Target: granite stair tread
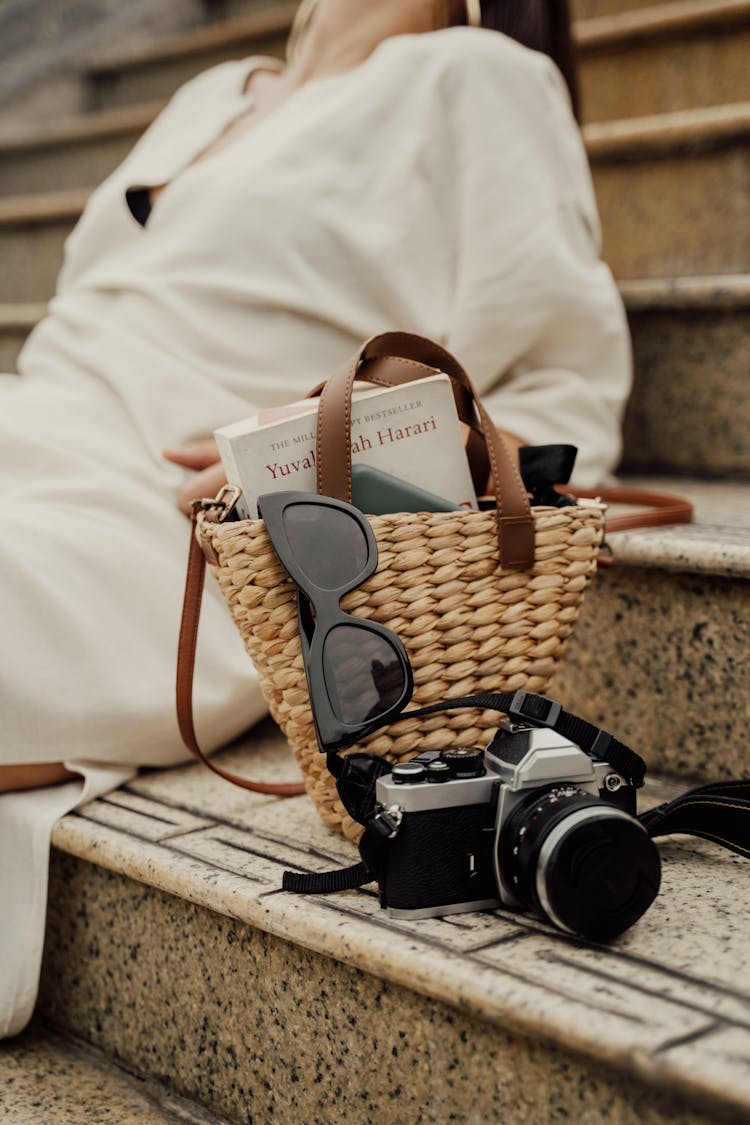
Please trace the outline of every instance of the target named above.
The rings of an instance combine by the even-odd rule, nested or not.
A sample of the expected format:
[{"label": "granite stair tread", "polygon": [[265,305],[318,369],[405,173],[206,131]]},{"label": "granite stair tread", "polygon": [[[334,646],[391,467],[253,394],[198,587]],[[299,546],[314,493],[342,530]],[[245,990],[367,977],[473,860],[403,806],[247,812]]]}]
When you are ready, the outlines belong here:
[{"label": "granite stair tread", "polygon": [[590,160],[640,158],[649,153],[662,153],[684,150],[699,151],[721,146],[750,136],[750,100],[744,101],[739,100],[725,105],[707,106],[590,123],[583,126],[583,133]]},{"label": "granite stair tread", "polygon": [[736,22],[743,23],[750,19],[750,0],[674,0],[668,3],[660,3],[577,20],[574,26],[578,47],[598,46],[668,34],[674,31],[699,31],[717,25],[730,26]]},{"label": "granite stair tread", "polygon": [[[677,477],[633,476],[617,481],[624,487],[648,489],[683,496],[694,505],[694,520],[689,524],[638,529],[608,533],[606,539],[614,561],[619,565],[655,567],[687,573],[699,573],[738,578],[750,578],[750,482],[726,480],[716,481]],[[613,503],[610,508],[612,516],[631,510]]]},{"label": "granite stair tread", "polygon": [[[750,903],[750,887],[744,860],[702,842],[671,839],[663,848],[663,889],[644,919],[608,948],[565,936],[535,918],[502,910],[419,921],[391,920],[380,910],[373,887],[326,897],[288,895],[280,890],[282,870],[319,871],[357,860],[356,848],[324,827],[307,796],[285,801],[237,791],[196,764],[143,774],[129,785],[64,818],[55,829],[53,846],[61,852],[227,917],[444,1004],[497,1029],[498,1037],[510,1031],[558,1045],[637,1082],[680,1096],[698,1110],[739,1118],[750,1111],[750,992],[746,980],[746,919]],[[298,771],[281,734],[268,721],[248,735],[244,744],[224,753],[224,765],[262,779],[292,780]],[[653,780],[645,803],[665,800],[677,790],[667,782]]]},{"label": "granite stair tread", "polygon": [[50,223],[60,220],[77,221],[91,192],[91,188],[75,188],[62,190],[12,196],[0,199],[0,228],[11,228]]},{"label": "granite stair tread", "polygon": [[10,1125],[180,1125],[226,1125],[226,1120],[171,1093],[160,1083],[135,1077],[115,1065],[105,1055],[87,1045],[35,1022],[19,1037],[4,1045],[0,1058],[0,1117]]},{"label": "granite stair tread", "polygon": [[205,52],[224,47],[231,48],[238,43],[244,44],[248,39],[259,38],[288,30],[297,7],[296,3],[283,2],[270,5],[264,10],[252,11],[226,22],[214,23],[164,37],[150,46],[141,45],[111,48],[93,53],[83,64],[87,70],[98,73],[121,70],[131,66],[139,67],[147,63],[165,63],[177,57],[200,56]]},{"label": "granite stair tread", "polygon": [[130,132],[135,129],[145,129],[165,104],[163,98],[152,101],[119,107],[97,110],[33,124],[5,125],[0,130],[0,153],[4,157],[11,153],[29,151],[37,148],[58,146],[62,148],[78,140],[95,140]]},{"label": "granite stair tread", "polygon": [[655,0],[571,0],[570,9],[574,18],[580,20],[595,18],[654,7]]},{"label": "granite stair tread", "polygon": [[45,303],[35,302],[12,302],[8,303],[0,303],[0,333],[8,329],[23,329],[30,331],[44,315],[47,307]]}]

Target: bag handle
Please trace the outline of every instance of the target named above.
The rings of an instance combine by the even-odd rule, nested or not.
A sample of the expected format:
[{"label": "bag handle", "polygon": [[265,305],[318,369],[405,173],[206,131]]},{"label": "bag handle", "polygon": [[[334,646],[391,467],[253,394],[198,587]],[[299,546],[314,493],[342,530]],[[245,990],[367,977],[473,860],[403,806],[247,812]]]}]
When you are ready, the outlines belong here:
[{"label": "bag handle", "polygon": [[534,564],[534,524],[528,497],[513,457],[477,395],[467,374],[455,358],[439,345],[423,337],[403,332],[391,332],[376,336],[365,342],[348,363],[310,395],[319,394],[316,458],[318,492],[351,502],[351,414],[354,380],[376,381],[383,385],[400,385],[440,372],[448,373],[452,383],[459,413],[467,417],[486,454],[495,494],[498,543],[501,561],[507,568],[526,569]]},{"label": "bag handle", "polygon": [[606,517],[606,531],[611,532],[658,526],[692,523],[694,510],[691,502],[678,495],[647,490],[618,487],[603,488],[596,490],[571,488],[566,485],[561,490],[580,499],[598,499],[606,503],[616,503],[636,506],[640,509],[632,513]]},{"label": "bag handle", "polygon": [[194,727],[193,708],[193,685],[197,638],[205,575],[206,559],[196,534],[197,511],[204,510],[207,519],[217,520],[216,512],[221,510],[221,494],[215,501],[198,501],[193,503],[190,531],[190,544],[178,649],[176,684],[176,702],[179,731],[185,744],[198,760],[223,779],[253,792],[283,797],[297,796],[306,793],[304,783],[271,783],[255,782],[225,770],[208,759],[200,748]]}]

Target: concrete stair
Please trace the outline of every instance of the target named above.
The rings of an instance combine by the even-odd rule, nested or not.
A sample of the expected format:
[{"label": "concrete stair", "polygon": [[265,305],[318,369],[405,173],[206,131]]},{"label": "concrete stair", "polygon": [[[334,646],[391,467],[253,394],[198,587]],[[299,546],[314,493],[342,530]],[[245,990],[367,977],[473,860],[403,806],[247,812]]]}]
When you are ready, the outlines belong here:
[{"label": "concrete stair", "polygon": [[615,565],[600,573],[586,600],[564,661],[549,691],[571,710],[615,733],[645,758],[651,770],[681,779],[710,780],[748,775],[747,741],[743,732],[750,719],[750,614],[750,482],[649,477],[626,477],[625,484],[685,495],[695,504],[695,523],[680,527],[644,529],[606,535]]},{"label": "concrete stair", "polygon": [[193,32],[186,32],[160,42],[148,50],[118,50],[97,56],[88,66],[85,76],[88,109],[128,105],[134,102],[168,97],[178,86],[202,70],[230,58],[240,58],[253,54],[264,54],[282,57],[296,3],[280,3],[255,11],[224,24],[211,25]]},{"label": "concrete stair", "polygon": [[[303,900],[279,892],[282,869],[321,870],[353,859],[352,847],[323,827],[306,797],[284,802],[243,793],[193,765],[151,773],[62,821],[55,834],[40,1019],[93,1045],[138,1078],[144,1097],[163,1087],[191,1101],[178,1111],[227,1121],[468,1122],[696,1122],[750,1120],[750,992],[746,980],[747,869],[744,861],[697,842],[666,844],[663,893],[641,923],[609,949],[574,941],[527,916],[501,912],[410,923],[385,919],[371,890]],[[637,379],[624,424],[626,482],[689,495],[699,516],[693,527],[611,534],[607,539],[617,565],[598,574],[552,690],[565,705],[612,730],[646,757],[653,778],[644,801],[661,801],[694,781],[747,773],[750,540],[750,232],[747,209],[750,123],[747,2],[694,0],[654,6],[646,0],[575,0],[587,120],[585,136],[602,215],[606,256],[618,277],[633,335]],[[214,62],[258,52],[280,54],[293,5],[210,0],[213,25],[89,59],[81,73],[86,115],[0,132],[0,370],[13,370],[16,351],[52,292],[64,241],[93,186],[116,165],[179,82]],[[267,722],[223,755],[225,765],[261,778],[292,779],[297,770],[278,732]],[[106,1121],[170,1121],[171,1101],[148,1111],[116,1107]],[[26,1104],[0,1090],[0,1106],[9,1120],[26,1125]],[[43,1027],[30,1041],[32,1053],[61,1046]],[[68,1098],[78,1072],[65,1061],[48,1069],[65,1074]],[[23,1049],[0,1067],[23,1067]],[[66,1123],[56,1101],[48,1119]]]},{"label": "concrete stair", "polygon": [[584,114],[587,120],[610,120],[748,100],[750,96],[750,2],[746,0],[680,0],[655,7],[621,12],[584,21],[577,26],[578,53],[581,64],[581,86]]},{"label": "concrete stair", "polygon": [[[604,1120],[631,1123],[747,1121],[750,1104],[750,994],[747,990],[745,921],[750,904],[744,860],[697,841],[671,841],[663,847],[663,888],[649,912],[629,933],[607,948],[572,940],[531,917],[504,911],[419,921],[390,920],[381,912],[372,888],[326,897],[296,897],[280,892],[282,870],[319,871],[356,860],[355,848],[324,828],[306,797],[285,802],[231,790],[196,765],[148,775],[60,822],[55,835],[40,1013],[50,1024],[89,1041],[126,1069],[158,1081],[232,1121],[337,1122],[508,1122],[568,1120],[595,1125]],[[264,724],[248,744],[223,754],[223,764],[260,778],[292,779],[296,770],[277,731]],[[654,780],[644,804],[670,798],[676,788]]]},{"label": "concrete stair", "polygon": [[750,274],[726,276],[643,280],[620,283],[632,334],[636,378],[624,421],[624,470],[631,472],[653,471],[718,477],[725,474],[750,477]]},{"label": "concrete stair", "polygon": [[[750,221],[746,204],[750,182],[750,102],[587,126],[584,134],[593,172],[604,232],[604,255],[619,278],[637,278],[750,272]],[[120,118],[107,111],[103,122],[93,121],[87,134],[83,123],[49,132],[45,129],[21,145],[17,136],[8,141],[10,191],[18,188],[19,162],[26,155],[36,167],[31,175],[37,189],[34,194],[13,195],[0,185],[0,253],[7,264],[0,282],[0,301],[33,299],[51,292],[62,254],[62,244],[77,218],[88,194],[78,177],[74,155],[61,175],[66,190],[44,191],[52,180],[57,152],[68,146],[70,133],[79,147],[94,145],[99,140],[123,146],[148,119],[149,109],[137,108]],[[27,262],[27,232],[34,225],[44,246]],[[105,162],[100,151],[95,160]]]},{"label": "concrete stair", "polygon": [[750,102],[696,109],[586,126],[585,135],[604,232],[604,256],[618,278],[662,277],[689,274],[715,274],[750,271],[750,217],[746,203],[750,186]]},{"label": "concrete stair", "polygon": [[109,1058],[82,1041],[61,1034],[35,1023],[19,1037],[4,1045],[0,1059],[0,1117],[10,1125],[96,1125],[111,1122],[123,1125],[226,1125],[226,1120],[172,1093],[157,1081],[145,1081],[114,1065]]}]

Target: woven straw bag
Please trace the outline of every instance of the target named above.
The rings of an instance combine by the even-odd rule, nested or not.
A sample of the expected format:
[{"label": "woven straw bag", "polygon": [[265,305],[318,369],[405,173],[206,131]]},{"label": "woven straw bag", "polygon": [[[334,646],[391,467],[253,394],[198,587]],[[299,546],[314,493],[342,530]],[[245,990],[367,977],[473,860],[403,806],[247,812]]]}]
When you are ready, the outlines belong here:
[{"label": "woven straw bag", "polygon": [[[458,362],[441,348],[419,337],[393,332],[367,342],[347,366],[310,394],[319,394],[317,453],[318,492],[350,500],[351,437],[348,424],[354,378],[388,386],[443,371],[451,376],[459,415],[471,427],[468,448],[475,482],[483,492],[489,467],[499,501],[498,510],[386,515],[369,518],[380,554],[376,573],[341,602],[344,611],[379,622],[397,634],[406,648],[415,675],[412,709],[464,695],[522,689],[543,694],[560,661],[596,564],[603,531],[602,506],[541,507],[531,508],[512,461]],[[363,830],[345,812],[316,741],[298,634],[296,588],[275,555],[262,520],[222,522],[221,505],[203,505],[196,518],[196,538],[212,568],[258,674],[271,714],[289,740],[305,778],[305,786],[324,822],[354,840]],[[424,750],[487,743],[499,720],[495,711],[460,710],[401,721],[377,732],[346,753],[364,749],[398,762]]]}]

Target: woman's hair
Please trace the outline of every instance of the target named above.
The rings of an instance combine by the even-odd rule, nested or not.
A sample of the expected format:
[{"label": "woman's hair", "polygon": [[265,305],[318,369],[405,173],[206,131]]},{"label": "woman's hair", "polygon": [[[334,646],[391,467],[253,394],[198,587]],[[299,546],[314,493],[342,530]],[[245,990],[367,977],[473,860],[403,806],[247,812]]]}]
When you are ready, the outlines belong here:
[{"label": "woman's hair", "polygon": [[481,0],[482,27],[502,32],[527,47],[547,54],[555,63],[561,72],[568,87],[575,116],[580,121],[580,108],[576,61],[573,46],[567,0]]}]

